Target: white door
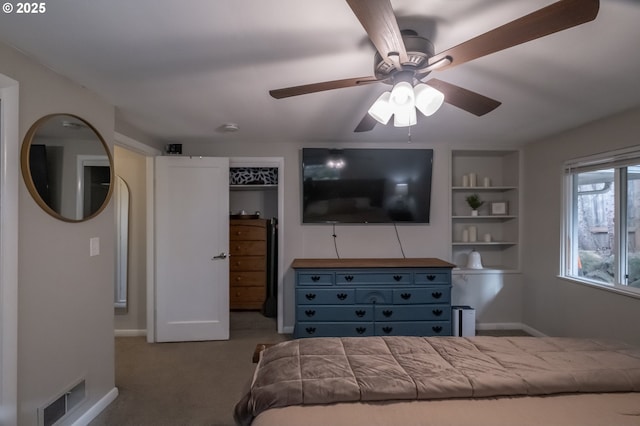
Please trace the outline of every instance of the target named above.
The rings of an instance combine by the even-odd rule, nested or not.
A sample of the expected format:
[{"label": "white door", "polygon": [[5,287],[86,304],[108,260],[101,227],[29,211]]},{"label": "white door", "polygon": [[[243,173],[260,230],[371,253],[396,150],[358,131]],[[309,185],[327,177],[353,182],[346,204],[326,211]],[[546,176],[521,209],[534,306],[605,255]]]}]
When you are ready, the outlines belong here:
[{"label": "white door", "polygon": [[229,338],[229,286],[228,233],[229,167],[227,158],[201,157],[156,157],[156,342],[210,340],[225,340]]}]

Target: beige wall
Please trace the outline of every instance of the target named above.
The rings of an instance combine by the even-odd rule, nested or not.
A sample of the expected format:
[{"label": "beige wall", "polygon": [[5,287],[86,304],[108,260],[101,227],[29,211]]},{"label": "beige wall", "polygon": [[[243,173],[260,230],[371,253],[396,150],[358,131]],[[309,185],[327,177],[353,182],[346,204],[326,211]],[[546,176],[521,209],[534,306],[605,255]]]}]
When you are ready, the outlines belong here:
[{"label": "beige wall", "polygon": [[[97,217],[84,223],[66,223],[49,216],[35,203],[20,178],[19,201],[18,364],[18,420],[20,425],[37,425],[37,408],[49,402],[83,377],[86,381],[87,399],[69,419],[77,418],[114,388],[113,290],[114,270],[114,219],[112,203]],[[60,112],[77,114],[93,124],[110,146],[113,139],[114,109],[94,94],[28,59],[4,44],[0,44],[0,72],[20,82],[20,136],[21,140],[33,121],[46,114]],[[89,257],[89,239],[93,237],[100,237],[100,256]]]},{"label": "beige wall", "polygon": [[640,144],[640,108],[584,126],[550,138],[527,145],[524,151],[525,168],[524,183],[524,275],[525,281],[523,322],[547,334],[555,336],[591,336],[615,338],[640,344],[640,299],[613,293],[603,290],[558,279],[560,248],[561,200],[561,175],[562,165],[565,160]]},{"label": "beige wall", "polygon": [[146,157],[119,146],[114,146],[114,152],[115,174],[122,177],[129,187],[130,195],[129,225],[128,264],[128,306],[126,312],[116,312],[114,325],[116,330],[146,330],[146,324],[146,197]]},{"label": "beige wall", "polygon": [[[183,155],[273,157],[284,157],[284,217],[278,218],[284,233],[284,265],[286,269],[284,288],[284,327],[292,327],[294,323],[294,279],[290,264],[294,258],[332,258],[336,256],[332,235],[333,230],[331,225],[302,225],[300,213],[300,149],[304,146],[347,146],[338,144],[333,145],[317,143],[284,142],[280,143],[217,143],[207,142],[183,142]],[[452,146],[448,144],[423,144],[415,140],[410,146],[404,143],[346,145],[350,147],[405,148],[434,148],[434,160],[430,225],[398,225],[398,231],[406,257],[434,257],[447,260],[450,256],[449,179],[449,152]],[[455,303],[471,304],[478,309],[478,322],[505,323],[521,323],[521,274],[511,274],[507,276],[491,276],[481,282],[472,278],[473,288],[469,288],[469,281],[456,280],[453,291]],[[370,257],[403,257],[393,225],[336,225],[338,251],[341,257],[365,258]]]}]

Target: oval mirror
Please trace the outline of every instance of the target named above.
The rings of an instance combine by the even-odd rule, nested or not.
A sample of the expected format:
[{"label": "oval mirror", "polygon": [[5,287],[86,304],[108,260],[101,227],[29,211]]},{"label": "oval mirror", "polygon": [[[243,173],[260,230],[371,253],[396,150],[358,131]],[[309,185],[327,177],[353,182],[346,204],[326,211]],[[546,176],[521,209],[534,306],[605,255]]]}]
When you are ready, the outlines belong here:
[{"label": "oval mirror", "polygon": [[21,164],[24,181],[30,193],[39,206],[52,216],[68,222],[78,222],[92,218],[101,212],[108,203],[112,192],[113,170],[112,158],[107,145],[102,137],[92,125],[80,117],[70,114],[51,114],[38,119],[28,131],[23,142],[21,154]]}]

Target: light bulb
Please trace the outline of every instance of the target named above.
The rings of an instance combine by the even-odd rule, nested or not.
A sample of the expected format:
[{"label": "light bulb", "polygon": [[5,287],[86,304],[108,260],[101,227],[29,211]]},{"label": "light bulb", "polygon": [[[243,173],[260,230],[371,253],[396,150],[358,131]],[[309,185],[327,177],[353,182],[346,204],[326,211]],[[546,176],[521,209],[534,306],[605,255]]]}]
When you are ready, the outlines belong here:
[{"label": "light bulb", "polygon": [[386,125],[393,114],[393,109],[389,102],[389,99],[392,93],[387,91],[380,95],[368,111],[368,114],[377,121],[382,124]]},{"label": "light bulb", "polygon": [[420,83],[414,87],[415,99],[415,105],[423,115],[428,116],[432,115],[440,108],[444,101],[444,94],[432,87],[424,83]]},{"label": "light bulb", "polygon": [[394,127],[406,127],[415,125],[417,122],[417,116],[415,107],[411,104],[410,106],[401,108],[396,108],[394,115]]},{"label": "light bulb", "polygon": [[391,92],[390,102],[395,108],[410,107],[408,106],[414,107],[414,93],[413,88],[410,83],[404,81],[396,83]]}]

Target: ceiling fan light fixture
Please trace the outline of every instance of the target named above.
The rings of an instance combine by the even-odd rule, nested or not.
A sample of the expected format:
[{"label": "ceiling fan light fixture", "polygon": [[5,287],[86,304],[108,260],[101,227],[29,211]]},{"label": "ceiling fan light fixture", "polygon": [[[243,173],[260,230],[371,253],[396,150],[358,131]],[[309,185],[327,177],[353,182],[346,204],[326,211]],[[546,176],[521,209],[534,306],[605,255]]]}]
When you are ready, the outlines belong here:
[{"label": "ceiling fan light fixture", "polygon": [[387,91],[380,95],[368,111],[368,114],[378,122],[384,125],[386,125],[389,121],[394,112],[394,111],[389,101],[391,94],[392,93]]},{"label": "ceiling fan light fixture", "polygon": [[444,101],[444,94],[432,87],[424,83],[420,83],[414,87],[415,99],[415,104],[417,109],[425,116],[431,116],[441,107]]},{"label": "ceiling fan light fixture", "polygon": [[401,108],[396,108],[394,116],[394,127],[407,127],[412,126],[417,124],[417,117],[416,110],[413,104],[409,106]]}]

